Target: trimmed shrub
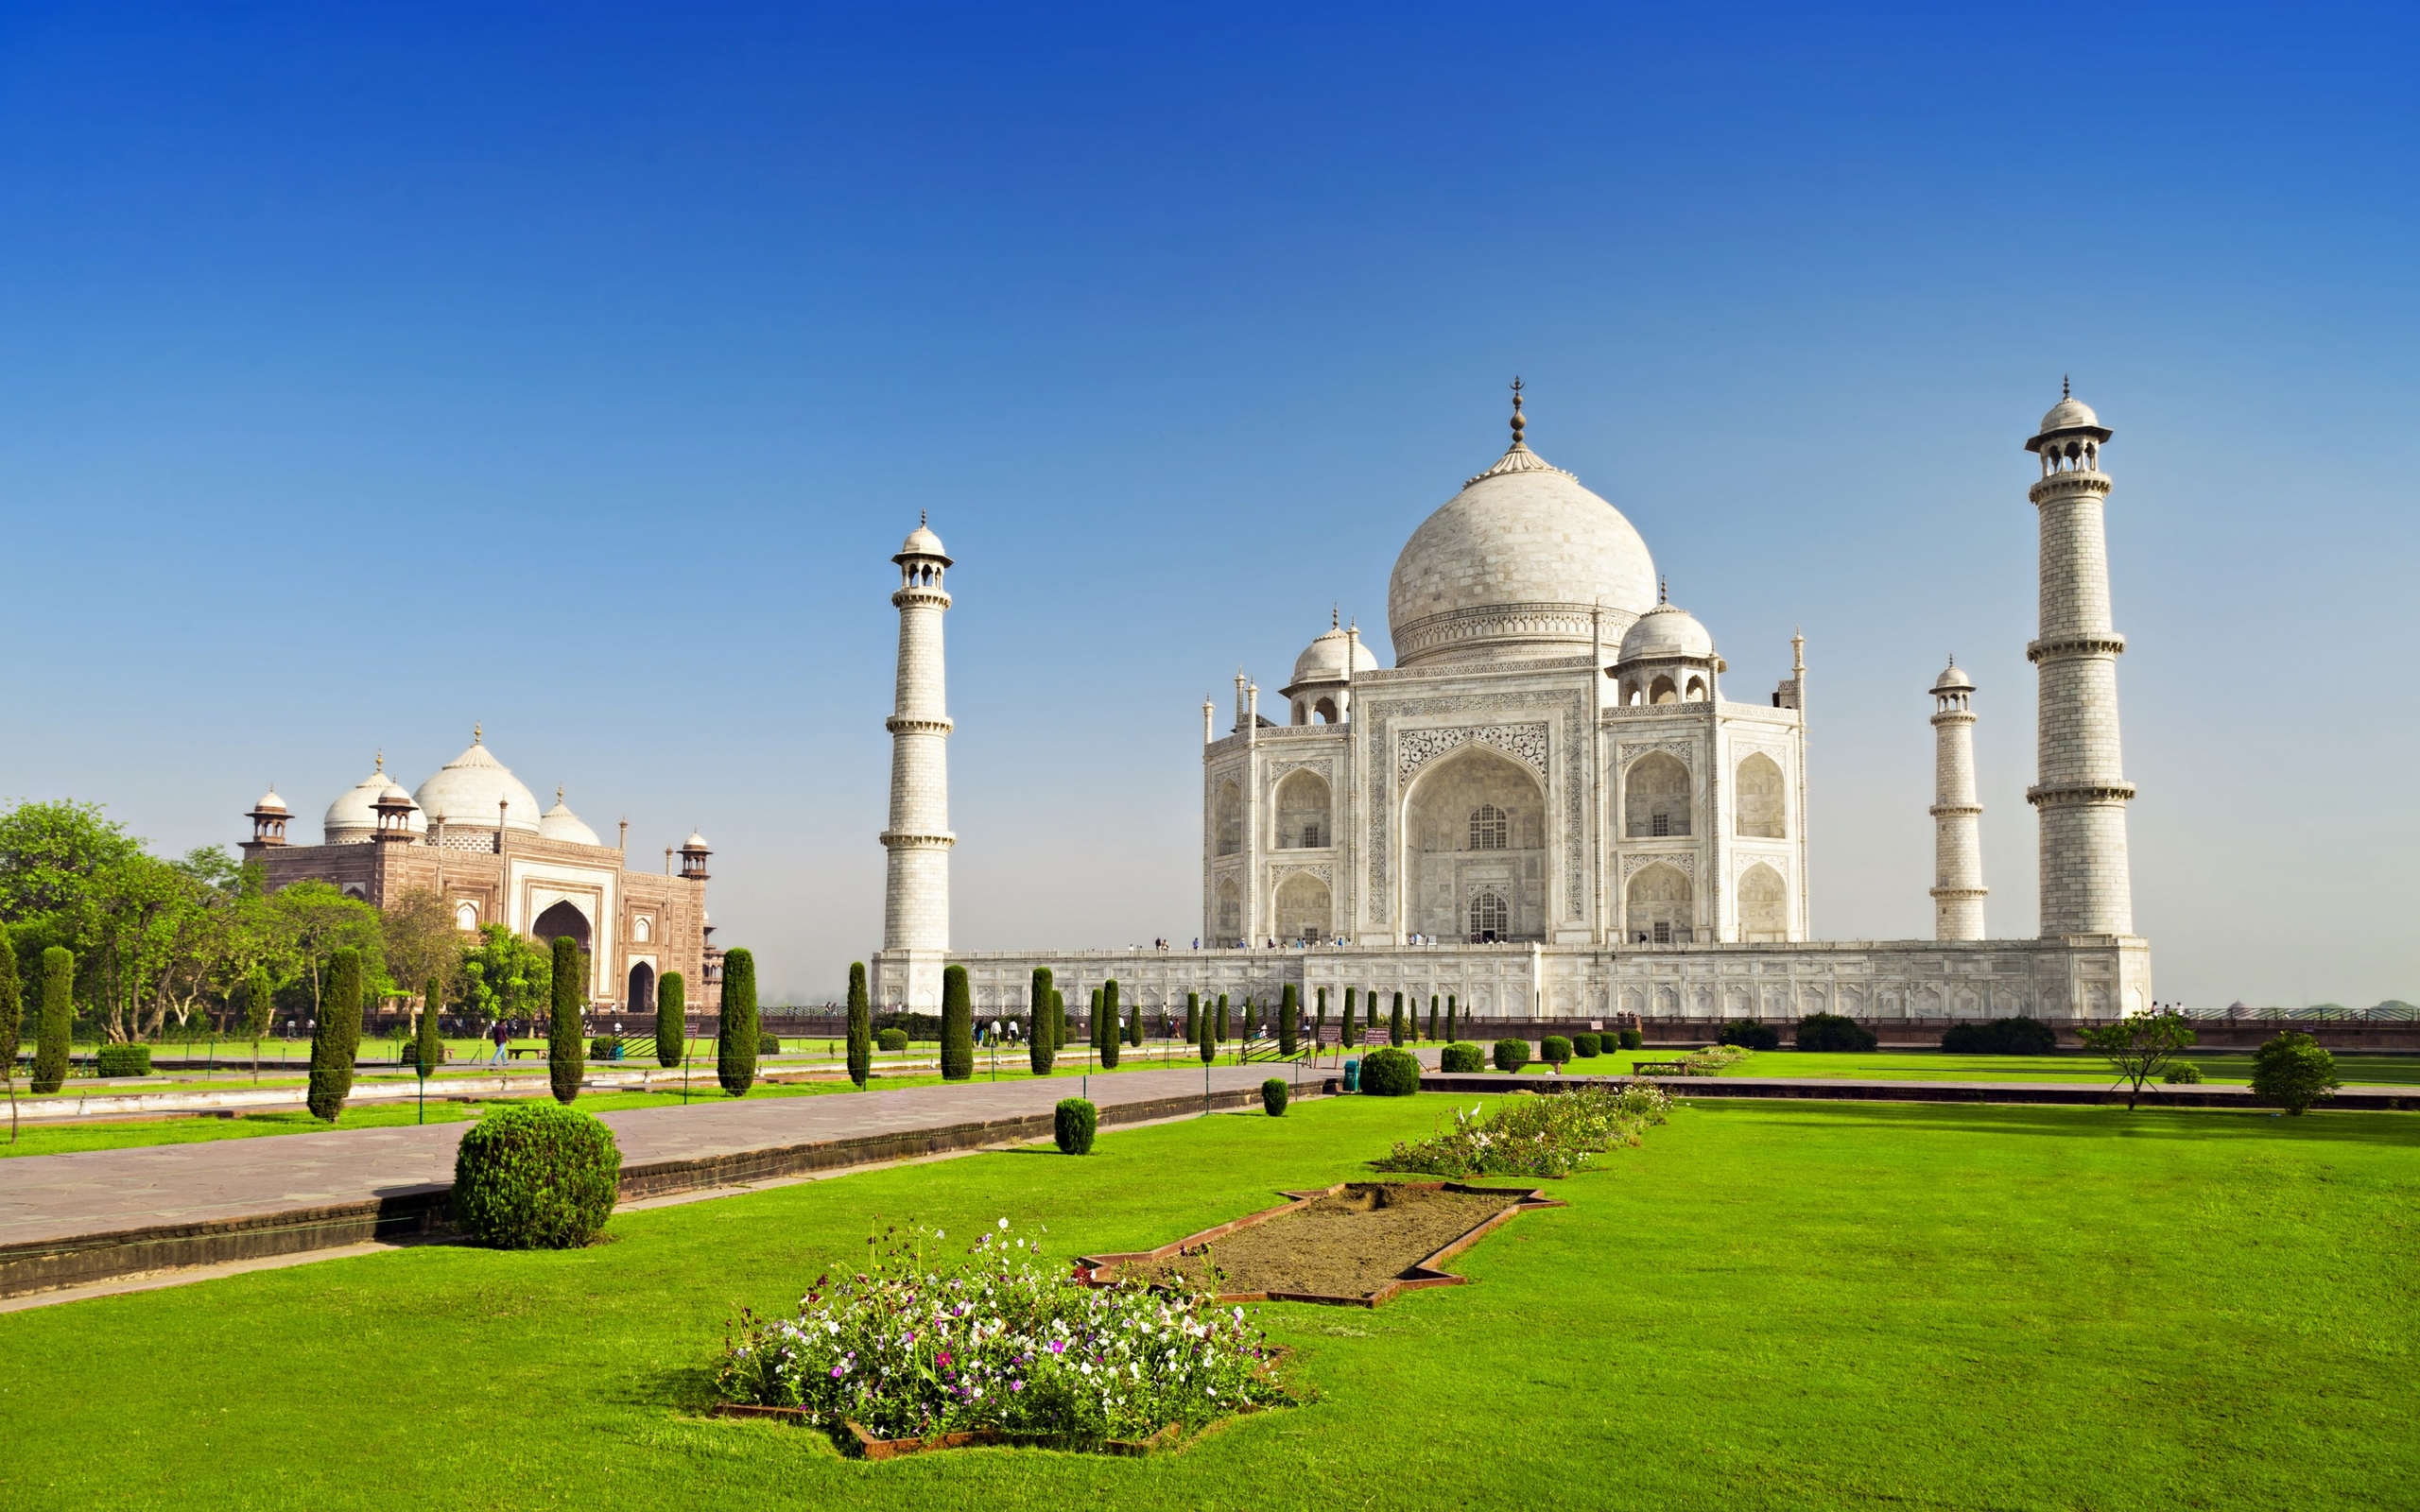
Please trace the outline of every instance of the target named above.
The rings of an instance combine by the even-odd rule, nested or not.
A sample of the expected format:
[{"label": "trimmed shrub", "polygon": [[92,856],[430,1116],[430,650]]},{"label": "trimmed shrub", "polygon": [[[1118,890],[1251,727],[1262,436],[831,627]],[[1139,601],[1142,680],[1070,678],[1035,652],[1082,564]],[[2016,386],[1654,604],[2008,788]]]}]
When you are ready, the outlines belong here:
[{"label": "trimmed shrub", "polygon": [[1600,1054],[1603,1047],[1601,1035],[1591,1032],[1578,1032],[1571,1037],[1573,1052],[1578,1058],[1597,1058]]},{"label": "trimmed shrub", "polygon": [[575,938],[558,936],[551,947],[551,995],[548,1037],[550,1089],[557,1102],[569,1106],[579,1095],[586,1060],[580,1037],[583,1004],[581,953]]},{"label": "trimmed shrub", "polygon": [[962,1081],[972,1077],[974,1063],[971,996],[965,967],[952,965],[943,967],[942,1003],[942,1035],[939,1058],[942,1077],[946,1081]]},{"label": "trimmed shrub", "polygon": [[494,1106],[458,1143],[452,1207],[455,1220],[485,1244],[503,1248],[569,1248],[586,1245],[603,1228],[614,1205],[622,1157],[610,1129],[596,1117],[562,1106],[510,1101]]},{"label": "trimmed shrub", "polygon": [[1185,1015],[1184,1022],[1184,1036],[1187,1043],[1199,1042],[1200,996],[1198,992],[1188,992],[1186,996]]},{"label": "trimmed shrub", "polygon": [[1780,1036],[1777,1027],[1748,1020],[1735,1020],[1725,1022],[1718,1036],[1718,1042],[1752,1050],[1770,1051],[1779,1049]]},{"label": "trimmed shrub", "polygon": [[1030,1071],[1036,1075],[1049,1075],[1053,1069],[1056,1048],[1051,1027],[1049,1004],[1052,994],[1053,976],[1049,968],[1034,968],[1030,984],[1028,1000],[1033,1009],[1028,1046]]},{"label": "trimmed shrub", "polygon": [[16,954],[4,930],[0,930],[0,1080],[9,1088],[12,1103],[12,1140],[14,1136],[13,1076],[23,1031],[23,992]]},{"label": "trimmed shrub", "polygon": [[1632,1028],[1624,1028],[1616,1031],[1616,1041],[1619,1048],[1625,1050],[1636,1050],[1643,1047],[1643,1030]]},{"label": "trimmed shrub", "polygon": [[2264,1043],[2256,1054],[2251,1081],[2255,1100],[2263,1105],[2283,1108],[2289,1115],[2299,1116],[2341,1086],[2331,1054],[2308,1034],[2289,1029]]},{"label": "trimmed shrub", "polygon": [[35,1093],[56,1092],[62,1086],[68,1071],[74,1012],[73,1000],[74,955],[65,947],[50,946],[43,952],[41,988],[36,1031],[36,1044],[30,1085]]},{"label": "trimmed shrub", "polygon": [[425,985],[423,1008],[413,1049],[413,1063],[423,1078],[432,1074],[442,1064],[444,1057],[441,1020],[442,1005],[441,987],[439,978],[431,976]]},{"label": "trimmed shrub", "polygon": [[144,1076],[150,1074],[151,1045],[140,1043],[106,1043],[99,1046],[96,1055],[96,1074],[101,1077]]},{"label": "trimmed shrub", "polygon": [[1349,987],[1345,990],[1345,999],[1340,1041],[1345,1049],[1357,1047],[1358,1036],[1357,1022],[1357,989]]},{"label": "trimmed shrub", "polygon": [[1493,1053],[1495,1064],[1500,1072],[1516,1074],[1530,1059],[1530,1051],[1526,1040],[1506,1038],[1495,1041]]},{"label": "trimmed shrub", "polygon": [[681,1065],[685,1056],[687,1036],[685,1002],[685,980],[682,972],[666,972],[657,986],[656,1052],[660,1068],[668,1069]]},{"label": "trimmed shrub", "polygon": [[306,1103],[313,1116],[333,1123],[340,1113],[350,1092],[360,1032],[362,974],[359,952],[342,947],[331,954],[313,1039]]},{"label": "trimmed shrub", "polygon": [[2198,1085],[2204,1081],[2204,1074],[2197,1065],[2188,1061],[2180,1061],[2169,1068],[2162,1079],[2169,1085]]},{"label": "trimmed shrub", "polygon": [[1218,1049],[1214,1015],[1205,1006],[1205,1011],[1201,1014],[1199,1028],[1198,1045],[1200,1057],[1206,1067],[1215,1060]]},{"label": "trimmed shrub", "polygon": [[760,1029],[758,1052],[760,1057],[773,1057],[782,1053],[782,1041],[777,1036]]},{"label": "trimmed shrub", "polygon": [[1288,1083],[1281,1078],[1272,1077],[1264,1081],[1260,1090],[1264,1108],[1269,1116],[1279,1117],[1284,1115],[1288,1107],[1289,1092]]},{"label": "trimmed shrub", "polygon": [[717,1035],[717,1082],[733,1097],[744,1096],[756,1078],[760,1034],[752,953],[745,948],[734,948],[725,954],[720,1015]]},{"label": "trimmed shrub", "polygon": [[1400,991],[1393,993],[1390,1019],[1389,1042],[1391,1046],[1399,1047],[1406,1042],[1406,1024],[1403,995]]},{"label": "trimmed shrub", "polygon": [[854,1086],[862,1090],[870,1079],[874,1043],[867,972],[863,962],[852,962],[849,970],[846,998],[846,1060],[847,1074]]},{"label": "trimmed shrub", "polygon": [[1426,1038],[1432,1042],[1439,1038],[1439,998],[1432,993],[1429,1006]]},{"label": "trimmed shrub", "polygon": [[1964,1054],[2048,1055],[2057,1049],[2057,1032],[2048,1024],[2030,1017],[2018,1017],[1956,1023],[1945,1030],[1940,1045],[1945,1052]]},{"label": "trimmed shrub", "polygon": [[1118,1062],[1123,1036],[1118,987],[1115,979],[1109,979],[1097,998],[1096,1025],[1102,1070],[1114,1070]]},{"label": "trimmed shrub", "polygon": [[1457,1001],[1454,995],[1448,994],[1446,1000],[1446,1015],[1444,1030],[1444,1038],[1449,1043],[1457,1040]]},{"label": "trimmed shrub", "polygon": [[1484,1059],[1480,1046],[1472,1042],[1461,1041],[1446,1044],[1441,1052],[1441,1072],[1457,1074],[1475,1074],[1483,1071]]},{"label": "trimmed shrub", "polygon": [[1845,1016],[1828,1013],[1818,1013],[1801,1017],[1794,1035],[1795,1047],[1802,1051],[1865,1052],[1876,1049],[1879,1040],[1872,1029]]},{"label": "trimmed shrub", "polygon": [[1418,1091],[1421,1071],[1418,1060],[1409,1052],[1395,1047],[1381,1047],[1365,1057],[1361,1066],[1359,1087],[1361,1093],[1376,1096],[1407,1096]]},{"label": "trimmed shrub", "polygon": [[1098,1108],[1089,1101],[1080,1097],[1061,1100],[1054,1109],[1054,1140],[1061,1153],[1070,1155],[1088,1155],[1092,1150],[1098,1126]]},{"label": "trimmed shrub", "polygon": [[1128,1045],[1138,1048],[1143,1045],[1145,1039],[1144,1022],[1139,1003],[1129,1009],[1126,1041]]},{"label": "trimmed shrub", "polygon": [[1540,1058],[1551,1066],[1560,1067],[1572,1059],[1573,1048],[1570,1039],[1563,1036],[1547,1036],[1541,1040]]},{"label": "trimmed shrub", "polygon": [[1299,1033],[1301,1013],[1298,988],[1289,982],[1283,987],[1278,1017],[1278,1046],[1281,1057],[1290,1059],[1298,1054],[1300,1039]]},{"label": "trimmed shrub", "polygon": [[599,1036],[591,1039],[587,1046],[586,1058],[590,1060],[613,1060],[619,1042],[611,1036]]},{"label": "trimmed shrub", "polygon": [[899,1053],[907,1050],[908,1043],[907,1032],[903,1029],[893,1027],[881,1030],[878,1037],[879,1049],[887,1053]]},{"label": "trimmed shrub", "polygon": [[1215,1035],[1217,1042],[1223,1044],[1231,1038],[1229,997],[1223,993],[1219,996],[1216,1008]]},{"label": "trimmed shrub", "polygon": [[1051,1034],[1054,1052],[1064,1050],[1068,1039],[1063,991],[1054,988],[1050,995]]}]

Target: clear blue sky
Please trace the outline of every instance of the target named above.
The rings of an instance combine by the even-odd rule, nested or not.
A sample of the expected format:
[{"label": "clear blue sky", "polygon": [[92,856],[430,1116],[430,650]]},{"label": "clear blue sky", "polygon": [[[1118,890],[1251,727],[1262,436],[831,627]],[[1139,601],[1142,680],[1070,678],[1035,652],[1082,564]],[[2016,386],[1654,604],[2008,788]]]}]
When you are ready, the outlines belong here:
[{"label": "clear blue sky", "polygon": [[1529,380],[1532,443],[1628,513],[1752,698],[1771,687],[1802,624],[1812,666],[1814,917],[1822,936],[1907,936],[1927,928],[1930,679],[1949,651],[1977,677],[1992,930],[2032,933],[2030,431],[2066,371],[2115,429],[2111,530],[2140,930],[2152,939],[2159,994],[2195,1004],[2420,999],[2420,796],[2412,655],[2420,335],[2415,284],[2415,24],[2408,8],[1582,8],[1481,9],[323,8],[0,7],[0,498],[9,551],[0,796],[92,798],[165,848],[241,838],[241,813],[270,780],[311,819],[383,749],[409,785],[464,745],[474,719],[524,779],[652,855],[696,824],[716,843],[719,937],[756,947],[775,995],[821,1000],[878,940],[893,549],[923,507],[959,558],[951,625],[956,935],[961,946],[1110,945],[1198,933],[1199,703],[1244,665],[1273,690],[1335,602],[1382,633],[1386,575],[1411,527],[1502,447],[1505,381]]}]

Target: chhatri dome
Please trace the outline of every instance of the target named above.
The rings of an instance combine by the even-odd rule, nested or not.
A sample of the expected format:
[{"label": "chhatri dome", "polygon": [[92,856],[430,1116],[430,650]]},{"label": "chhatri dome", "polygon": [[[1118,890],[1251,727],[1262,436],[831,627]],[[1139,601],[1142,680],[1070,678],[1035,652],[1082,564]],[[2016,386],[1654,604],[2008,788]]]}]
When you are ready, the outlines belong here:
[{"label": "chhatri dome", "polygon": [[484,747],[479,727],[475,726],[474,745],[427,779],[412,796],[424,815],[439,817],[450,828],[494,830],[499,801],[505,802],[504,827],[516,831],[540,832],[539,803],[530,790]]},{"label": "chhatri dome", "polygon": [[542,816],[537,826],[541,838],[595,846],[602,844],[595,831],[577,816],[564,801],[563,788],[559,785],[556,804]]},{"label": "chhatri dome", "polygon": [[1661,600],[1634,623],[1621,639],[1618,656],[1621,662],[1670,659],[1711,660],[1715,654],[1712,636],[1699,621],[1678,606]]},{"label": "chhatri dome", "polygon": [[1378,669],[1378,659],[1358,637],[1341,628],[1333,611],[1331,628],[1315,639],[1298,658],[1293,670],[1292,685],[1322,684],[1345,681],[1348,660],[1354,675]]},{"label": "chhatri dome", "polygon": [[1638,531],[1611,505],[1526,447],[1517,379],[1509,451],[1417,527],[1397,559],[1390,584],[1389,619],[1397,665],[1568,656],[1589,645],[1598,631],[1591,611],[1602,607],[1602,633],[1610,644],[1656,601],[1656,573]]},{"label": "chhatri dome", "polygon": [[[374,837],[378,820],[374,805],[390,793],[409,799],[409,795],[383,770],[383,751],[378,753],[373,773],[337,798],[323,815],[323,844],[367,843]],[[415,807],[406,818],[410,833],[424,833],[428,826],[424,810]]]}]

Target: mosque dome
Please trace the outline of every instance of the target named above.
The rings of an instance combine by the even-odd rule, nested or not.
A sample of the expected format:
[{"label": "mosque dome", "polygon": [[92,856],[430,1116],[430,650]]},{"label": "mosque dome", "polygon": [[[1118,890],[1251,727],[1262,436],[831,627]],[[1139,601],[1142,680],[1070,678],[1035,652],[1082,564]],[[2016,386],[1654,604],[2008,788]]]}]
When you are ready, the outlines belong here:
[{"label": "mosque dome", "polygon": [[[411,797],[383,770],[383,753],[379,755],[373,773],[334,801],[323,816],[323,844],[367,843],[375,837],[378,816],[373,805],[389,793]],[[413,833],[425,833],[427,824],[425,811],[416,807],[406,820]],[[264,801],[264,806],[277,796],[272,792]]]},{"label": "mosque dome", "polygon": [[1619,646],[1619,661],[1623,662],[1645,660],[1710,660],[1715,654],[1711,635],[1690,613],[1666,601],[1653,606],[1627,630]]},{"label": "mosque dome", "polygon": [[1332,624],[1331,629],[1315,639],[1296,660],[1291,685],[1322,684],[1345,681],[1348,658],[1354,675],[1377,670],[1379,662],[1365,643]]},{"label": "mosque dome", "polygon": [[1954,692],[1972,692],[1975,686],[1965,673],[1956,666],[1953,658],[1931,689],[1935,695]]},{"label": "mosque dome", "polygon": [[541,829],[539,805],[533,794],[485,747],[475,728],[474,745],[425,781],[413,797],[424,816],[441,816],[450,828],[486,829],[488,819],[496,816],[499,801],[506,804],[504,826],[514,831],[537,832]]},{"label": "mosque dome", "polygon": [[1389,626],[1398,666],[1438,662],[1568,655],[1592,644],[1594,611],[1601,606],[1605,634],[1617,633],[1655,602],[1656,576],[1651,556],[1636,529],[1610,504],[1525,447],[1517,396],[1512,446],[1415,529],[1395,563],[1389,591]]},{"label": "mosque dome", "polygon": [[578,817],[563,800],[563,789],[559,786],[556,804],[540,818],[537,829],[541,838],[595,846],[602,844],[596,832]]}]

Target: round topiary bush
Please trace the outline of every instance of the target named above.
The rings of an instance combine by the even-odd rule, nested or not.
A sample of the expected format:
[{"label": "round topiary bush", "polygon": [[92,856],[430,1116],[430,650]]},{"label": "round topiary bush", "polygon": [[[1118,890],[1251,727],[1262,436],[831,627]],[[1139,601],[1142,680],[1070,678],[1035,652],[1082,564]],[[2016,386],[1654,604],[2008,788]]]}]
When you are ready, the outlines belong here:
[{"label": "round topiary bush", "polygon": [[782,1042],[778,1037],[770,1033],[760,1031],[759,1047],[759,1057],[769,1057],[779,1055],[782,1051]]},{"label": "round topiary bush", "polygon": [[1777,1027],[1748,1020],[1737,1020],[1725,1022],[1718,1037],[1719,1043],[1760,1051],[1772,1051],[1779,1048],[1780,1037]]},{"label": "round topiary bush", "polygon": [[591,1040],[587,1055],[590,1061],[616,1059],[617,1041],[611,1037],[600,1036]]},{"label": "round topiary bush", "polygon": [[1265,1080],[1260,1089],[1264,1108],[1269,1116],[1279,1117],[1284,1115],[1288,1107],[1289,1094],[1288,1083],[1281,1078],[1272,1077]]},{"label": "round topiary bush", "polygon": [[2162,1079],[2169,1085],[2198,1085],[2204,1081],[2204,1074],[2198,1066],[2190,1062],[2179,1062],[2169,1069]]},{"label": "round topiary bush", "polygon": [[877,1040],[880,1050],[889,1053],[904,1052],[908,1048],[908,1039],[906,1029],[892,1027],[880,1030],[877,1036]]},{"label": "round topiary bush", "polygon": [[2057,1050],[2057,1033],[2049,1024],[2027,1016],[1956,1023],[1945,1030],[1941,1040],[1944,1052],[1965,1054],[2049,1055]]},{"label": "round topiary bush", "polygon": [[1561,1036],[1546,1036],[1541,1042],[1541,1059],[1549,1065],[1559,1067],[1568,1062],[1572,1058],[1573,1047],[1572,1042],[1568,1038]]},{"label": "round topiary bush", "polygon": [[1059,1101],[1054,1111],[1054,1140],[1062,1154],[1085,1155],[1092,1151],[1098,1125],[1098,1110],[1095,1105],[1083,1098],[1071,1098]]},{"label": "round topiary bush", "polygon": [[1632,1028],[1622,1028],[1616,1033],[1618,1048],[1625,1050],[1636,1050],[1643,1047],[1643,1030]]},{"label": "round topiary bush", "polygon": [[1517,1074],[1530,1059],[1530,1048],[1526,1040],[1512,1038],[1499,1039],[1494,1045],[1494,1059],[1498,1070],[1510,1074]]},{"label": "round topiary bush", "polygon": [[1372,1052],[1364,1060],[1360,1069],[1359,1089],[1362,1093],[1376,1096],[1409,1096],[1419,1090],[1421,1068],[1417,1059],[1409,1052],[1393,1047],[1382,1047]]},{"label": "round topiary bush", "polygon": [[1581,1032],[1571,1037],[1573,1052],[1578,1058],[1597,1058],[1603,1049],[1602,1037],[1596,1033]]},{"label": "round topiary bush", "polygon": [[1795,1047],[1800,1051],[1863,1052],[1876,1050],[1879,1040],[1873,1030],[1845,1016],[1828,1013],[1817,1013],[1804,1016],[1797,1025],[1794,1037]]},{"label": "round topiary bush", "polygon": [[458,1144],[452,1204],[455,1220],[482,1242],[501,1248],[568,1248],[585,1245],[601,1229],[614,1209],[622,1158],[610,1129],[596,1117],[551,1103],[515,1102],[496,1106],[464,1135]]},{"label": "round topiary bush", "polygon": [[2299,1116],[2341,1086],[2332,1056],[2305,1032],[2287,1030],[2264,1043],[2256,1053],[2251,1082],[2255,1102],[2284,1108],[2290,1115]]},{"label": "round topiary bush", "polygon": [[151,1047],[147,1044],[132,1043],[105,1043],[96,1051],[96,1073],[100,1077],[143,1076],[150,1074]]},{"label": "round topiary bush", "polygon": [[1483,1071],[1483,1056],[1479,1046],[1474,1042],[1460,1041],[1447,1044],[1441,1053],[1441,1071],[1451,1074],[1475,1074]]}]

